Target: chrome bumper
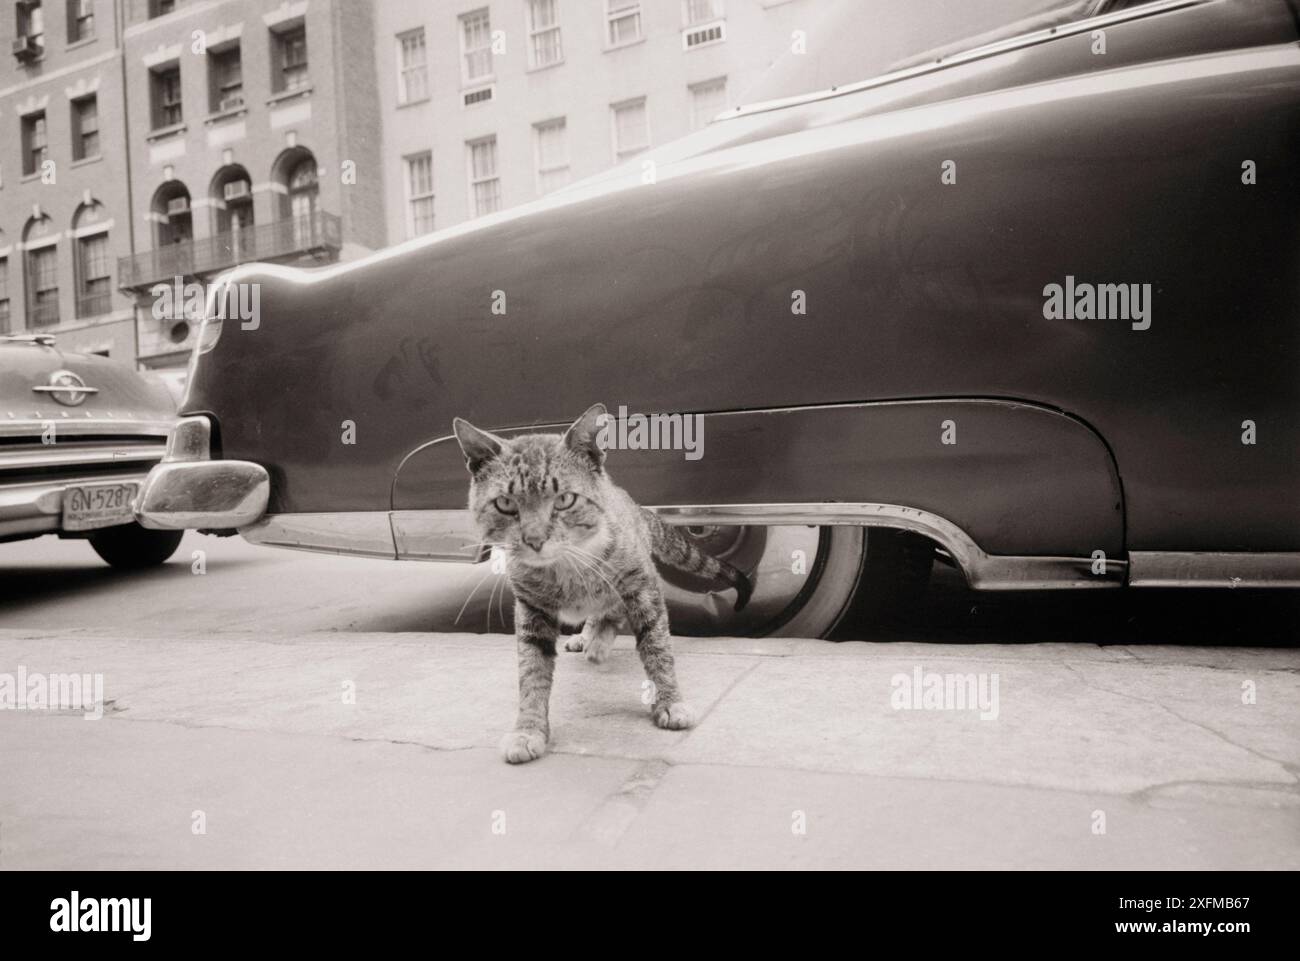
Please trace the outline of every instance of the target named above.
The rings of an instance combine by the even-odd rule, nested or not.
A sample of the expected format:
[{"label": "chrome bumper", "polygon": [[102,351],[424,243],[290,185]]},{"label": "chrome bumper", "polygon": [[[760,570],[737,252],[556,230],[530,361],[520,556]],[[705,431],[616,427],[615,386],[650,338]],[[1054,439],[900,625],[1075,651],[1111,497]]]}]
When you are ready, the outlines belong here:
[{"label": "chrome bumper", "polygon": [[143,527],[160,530],[213,529],[237,529],[256,522],[266,511],[269,493],[269,477],[265,469],[255,463],[240,461],[207,461],[190,463],[161,463],[148,474],[134,508],[136,520]]},{"label": "chrome bumper", "polygon": [[246,461],[209,459],[209,422],[203,417],[184,417],[170,436],[164,460],[149,472],[134,506],[135,518],[142,527],[160,530],[214,529],[238,529],[254,523],[265,513],[270,491],[269,475],[261,465]]}]

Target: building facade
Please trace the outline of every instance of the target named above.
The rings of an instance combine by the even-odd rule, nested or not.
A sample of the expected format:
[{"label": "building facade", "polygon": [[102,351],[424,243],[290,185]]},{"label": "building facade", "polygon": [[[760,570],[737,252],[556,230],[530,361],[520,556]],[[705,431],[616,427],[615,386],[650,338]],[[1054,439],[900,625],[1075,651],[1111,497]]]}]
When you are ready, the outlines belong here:
[{"label": "building facade", "polygon": [[120,10],[116,0],[21,0],[9,4],[0,19],[0,333],[51,333],[71,349],[130,359],[135,354],[132,298],[116,288],[116,260],[131,253],[130,177],[125,133]]},{"label": "building facade", "polygon": [[169,286],[207,282],[235,264],[256,260],[314,266],[383,246],[381,139],[373,57],[372,5],[351,0],[130,0],[122,37],[136,252],[120,261],[118,283],[135,294],[139,363],[150,368],[183,367],[198,330],[186,298],[166,293]]},{"label": "building facade", "polygon": [[819,12],[819,0],[376,0],[375,62],[384,121],[385,209],[389,244],[533,199],[690,132],[733,104],[778,56],[790,49],[792,34]]},{"label": "building facade", "polygon": [[344,259],[538,197],[690,132],[733,104],[820,10],[825,0],[16,0],[0,30],[0,332],[54,333],[70,349],[98,352],[158,369],[183,368],[198,331],[191,300],[162,293],[181,284],[205,283],[236,264],[256,260],[309,266]]}]

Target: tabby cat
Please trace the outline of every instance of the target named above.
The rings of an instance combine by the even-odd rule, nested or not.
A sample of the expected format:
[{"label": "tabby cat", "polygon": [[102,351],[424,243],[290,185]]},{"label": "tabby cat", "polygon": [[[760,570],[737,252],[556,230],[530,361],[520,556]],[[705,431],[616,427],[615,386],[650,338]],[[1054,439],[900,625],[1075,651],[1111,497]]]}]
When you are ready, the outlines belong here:
[{"label": "tabby cat", "polygon": [[528,762],[543,755],[550,737],[548,708],[561,624],[584,625],[582,634],[566,641],[566,651],[585,651],[588,660],[599,664],[606,657],[621,626],[625,625],[636,638],[636,648],[653,689],[652,720],[663,729],[688,729],[695,720],[678,687],[662,588],[654,560],[737,590],[736,611],[748,601],[752,588],[747,577],[732,566],[698,550],[675,529],[635,503],[607,474],[598,435],[608,415],[603,404],[591,406],[564,434],[532,434],[505,439],[479,429],[457,417],[453,427],[471,475],[469,507],[485,542],[508,554],[507,573],[514,596],[519,676],[519,711],[515,728],[501,743],[506,762]]}]

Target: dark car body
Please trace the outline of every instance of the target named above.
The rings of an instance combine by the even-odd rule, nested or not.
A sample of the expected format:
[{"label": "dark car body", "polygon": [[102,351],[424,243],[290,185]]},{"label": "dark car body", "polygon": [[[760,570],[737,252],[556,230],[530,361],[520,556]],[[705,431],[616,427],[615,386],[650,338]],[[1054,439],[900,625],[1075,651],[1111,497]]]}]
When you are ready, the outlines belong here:
[{"label": "dark car body", "polygon": [[[632,411],[704,414],[706,453],[696,461],[671,451],[617,451],[609,468],[632,496],[683,523],[878,525],[923,533],[948,550],[975,588],[1300,584],[1300,32],[1289,0],[1163,0],[1018,38],[839,89],[749,107],[610,173],[531,204],[389,249],[360,262],[308,273],[257,265],[236,270],[227,284],[260,284],[260,323],[209,320],[182,412],[212,423],[211,458],[259,466],[269,482],[264,509],[238,513],[245,536],[259,542],[398,558],[469,558],[465,465],[449,429],[455,415],[504,434],[562,426],[596,400]],[[1052,285],[1150,285],[1148,319],[1048,317]],[[168,524],[167,513],[144,504],[145,523]],[[229,526],[215,507],[205,526]]]}]

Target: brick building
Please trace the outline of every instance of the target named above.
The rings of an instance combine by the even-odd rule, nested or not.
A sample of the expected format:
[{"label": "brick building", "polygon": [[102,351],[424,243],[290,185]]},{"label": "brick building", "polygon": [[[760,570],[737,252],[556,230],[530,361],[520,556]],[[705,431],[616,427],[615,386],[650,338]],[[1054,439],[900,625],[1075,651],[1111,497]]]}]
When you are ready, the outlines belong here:
[{"label": "brick building", "polygon": [[131,215],[128,149],[122,119],[125,113],[118,4],[114,0],[24,1],[8,3],[0,22],[0,332],[55,333],[66,347],[128,359],[135,356],[131,298],[116,288],[116,261],[131,252]]},{"label": "brick building", "polygon": [[118,283],[137,294],[138,360],[145,367],[183,366],[198,329],[180,308],[156,317],[154,289],[179,277],[203,283],[235,264],[252,260],[314,265],[384,246],[379,119],[373,60],[372,4],[355,0],[190,0],[130,0],[122,37],[136,252],[120,261]]}]

